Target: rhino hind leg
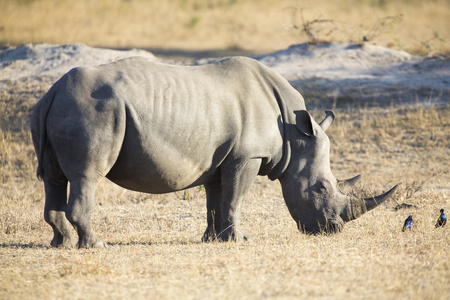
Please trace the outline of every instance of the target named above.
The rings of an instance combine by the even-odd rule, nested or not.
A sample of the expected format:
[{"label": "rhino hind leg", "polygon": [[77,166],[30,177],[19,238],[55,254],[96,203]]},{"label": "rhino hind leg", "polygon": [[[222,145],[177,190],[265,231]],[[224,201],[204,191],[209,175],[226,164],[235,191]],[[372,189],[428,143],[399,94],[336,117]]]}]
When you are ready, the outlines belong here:
[{"label": "rhino hind leg", "polygon": [[222,190],[220,182],[215,182],[211,184],[205,184],[205,187],[207,199],[207,228],[202,238],[202,242],[208,242],[216,240],[217,236],[221,231],[221,212],[220,207],[222,194]]},{"label": "rhino hind leg", "polygon": [[94,199],[95,193],[99,180],[95,180],[85,177],[78,179],[72,179],[70,182],[70,192],[68,206],[66,212],[66,216],[76,230],[79,238],[78,245],[79,248],[99,248],[106,247],[106,244],[96,236],[92,227],[92,221],[91,221],[94,208]]},{"label": "rhino hind leg", "polygon": [[73,247],[75,243],[72,233],[72,228],[65,215],[65,211],[67,206],[67,180],[63,180],[62,182],[55,183],[51,183],[47,181],[44,181],[46,198],[45,197],[44,219],[53,228],[54,236],[50,244],[52,247]]},{"label": "rhino hind leg", "polygon": [[69,150],[63,149],[58,143],[55,147],[59,152],[59,158],[61,162],[61,167],[70,184],[69,194],[66,212],[66,217],[75,229],[78,235],[78,248],[99,248],[106,247],[106,244],[98,238],[94,232],[92,224],[92,217],[95,205],[95,192],[100,181],[111,168],[118,155],[109,153],[112,146],[105,141],[94,138],[102,134],[108,136],[108,131],[99,131],[93,133],[86,131],[86,135],[92,134],[92,137],[84,140],[79,138],[77,143],[70,144],[66,146]]}]

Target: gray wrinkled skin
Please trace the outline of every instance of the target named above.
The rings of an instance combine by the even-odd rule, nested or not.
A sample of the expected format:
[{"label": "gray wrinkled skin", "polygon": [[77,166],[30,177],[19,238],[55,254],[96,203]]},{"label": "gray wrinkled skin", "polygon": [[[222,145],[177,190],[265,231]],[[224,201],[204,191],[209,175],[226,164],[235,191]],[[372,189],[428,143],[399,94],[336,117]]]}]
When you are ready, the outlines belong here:
[{"label": "gray wrinkled skin", "polygon": [[[166,193],[201,185],[205,186],[207,196],[208,224],[203,239],[240,240],[246,239],[240,228],[241,205],[244,197],[257,175],[266,175],[281,182],[285,200],[291,214],[303,232],[338,232],[345,222],[376,206],[366,201],[380,202],[385,199],[355,200],[340,193],[329,165],[329,140],[325,131],[335,118],[330,111],[320,125],[315,122],[306,110],[303,98],[283,77],[254,60],[246,58],[231,58],[210,65],[191,67],[175,66],[152,62],[143,58],[130,58],[97,67],[73,69],[61,78],[36,105],[31,120],[32,137],[39,163],[37,174],[44,182],[46,196],[44,217],[54,230],[53,246],[72,246],[75,240],[71,235],[70,224],[78,231],[78,247],[99,247],[106,246],[94,233],[91,223],[95,191],[101,178],[105,177],[126,189],[150,193]],[[67,197],[68,181],[71,188]]]}]

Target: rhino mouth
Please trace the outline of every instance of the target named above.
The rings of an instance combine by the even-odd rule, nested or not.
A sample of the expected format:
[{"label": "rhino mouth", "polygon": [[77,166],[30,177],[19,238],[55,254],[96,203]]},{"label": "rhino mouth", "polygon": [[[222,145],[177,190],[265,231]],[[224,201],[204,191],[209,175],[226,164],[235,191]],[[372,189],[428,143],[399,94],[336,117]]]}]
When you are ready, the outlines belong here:
[{"label": "rhino mouth", "polygon": [[318,223],[314,225],[307,225],[303,224],[299,221],[297,222],[297,226],[299,231],[305,234],[312,235],[321,235],[323,234],[328,235],[338,233],[342,231],[344,226],[344,222],[343,221],[335,220],[329,220],[325,223],[327,224],[322,224]]}]

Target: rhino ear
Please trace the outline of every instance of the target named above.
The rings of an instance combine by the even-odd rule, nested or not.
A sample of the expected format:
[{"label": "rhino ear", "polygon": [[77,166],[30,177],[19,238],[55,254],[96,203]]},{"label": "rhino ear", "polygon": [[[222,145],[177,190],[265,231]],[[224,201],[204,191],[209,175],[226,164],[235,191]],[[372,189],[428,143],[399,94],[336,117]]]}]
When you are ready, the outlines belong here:
[{"label": "rhino ear", "polygon": [[314,122],[310,114],[305,110],[302,110],[298,111],[294,111],[294,112],[296,116],[296,125],[299,131],[307,136],[314,136],[316,135],[316,131],[314,130],[314,126],[313,122]]},{"label": "rhino ear", "polygon": [[335,117],[332,111],[326,111],[325,110],[326,116],[319,125],[321,126],[324,131],[326,131],[333,122],[335,118]]}]

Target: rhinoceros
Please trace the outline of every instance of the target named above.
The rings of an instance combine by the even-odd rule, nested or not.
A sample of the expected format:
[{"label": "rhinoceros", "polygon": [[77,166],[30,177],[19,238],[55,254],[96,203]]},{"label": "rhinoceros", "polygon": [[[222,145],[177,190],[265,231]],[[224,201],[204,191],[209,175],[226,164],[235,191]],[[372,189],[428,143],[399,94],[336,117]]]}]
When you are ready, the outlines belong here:
[{"label": "rhinoceros", "polygon": [[[330,169],[330,142],[325,132],[335,118],[329,110],[323,121],[317,123],[307,111],[303,97],[279,74],[251,58],[236,57],[201,66],[178,66],[155,62],[144,58],[134,57],[95,67],[83,67],[72,69],[55,83],[37,104],[33,111],[31,121],[31,133],[38,161],[37,176],[44,181],[45,195],[44,218],[55,231],[51,246],[70,246],[75,244],[70,225],[74,227],[78,235],[78,247],[102,247],[107,245],[94,234],[91,222],[96,188],[100,180],[105,177],[125,189],[149,193],[167,193],[203,185],[206,191],[207,227],[202,240],[240,241],[248,238],[241,230],[240,216],[243,199],[257,175],[280,181],[285,202],[300,231],[307,233],[327,232],[332,233],[340,231],[345,222],[352,220],[386,200],[393,192],[395,188],[379,196],[364,199],[352,197],[340,192],[337,181]],[[68,181],[71,187],[67,198]]]}]

